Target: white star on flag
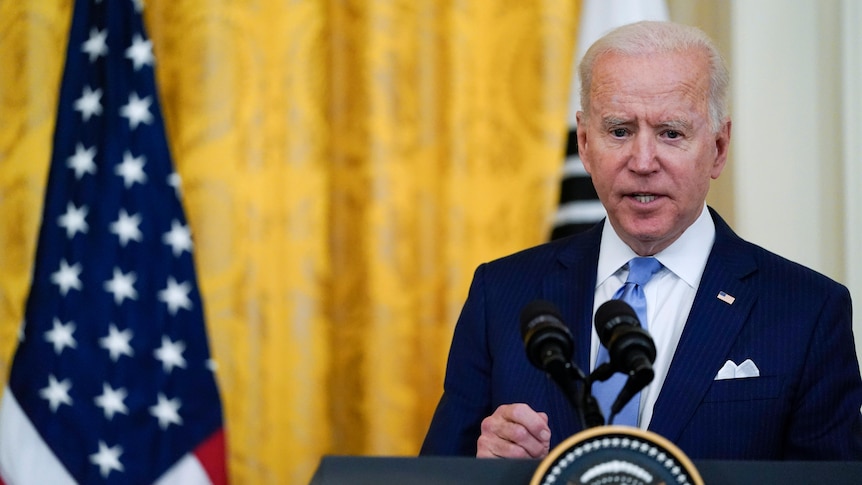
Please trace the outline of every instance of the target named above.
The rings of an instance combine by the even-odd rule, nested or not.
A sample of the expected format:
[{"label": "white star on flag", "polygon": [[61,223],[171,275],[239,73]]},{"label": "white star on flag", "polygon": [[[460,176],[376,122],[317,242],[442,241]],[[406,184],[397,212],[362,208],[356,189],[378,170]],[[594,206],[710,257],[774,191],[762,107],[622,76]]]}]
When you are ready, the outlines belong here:
[{"label": "white star on flag", "polygon": [[39,395],[43,398],[49,401],[49,404],[51,411],[56,413],[61,404],[72,405],[72,400],[69,395],[69,391],[71,388],[71,383],[68,378],[62,381],[58,381],[52,373],[49,377],[49,382],[48,386],[40,390]]},{"label": "white star on flag", "polygon": [[108,51],[107,41],[107,29],[101,30],[94,28],[90,32],[90,37],[83,45],[81,50],[89,55],[90,64],[100,57],[107,55]]},{"label": "white star on flag", "polygon": [[123,452],[122,448],[118,445],[109,448],[106,443],[100,440],[98,444],[98,452],[90,455],[91,462],[99,467],[101,476],[106,479],[113,470],[121,472],[125,470],[119,459]]},{"label": "white star on flag", "polygon": [[136,300],[138,296],[137,290],[133,287],[137,277],[134,272],[124,273],[118,268],[113,268],[113,278],[105,282],[105,290],[113,294],[115,303],[119,306],[125,298]]},{"label": "white star on flag", "polygon": [[159,425],[162,429],[166,429],[171,424],[182,425],[182,420],[178,411],[181,406],[180,400],[176,398],[172,399],[167,399],[163,394],[159,393],[158,398],[158,403],[150,408],[151,414],[158,419]]},{"label": "white star on flag", "polygon": [[130,152],[126,151],[123,158],[123,162],[116,167],[116,174],[123,178],[125,187],[128,188],[132,186],[135,182],[142,184],[146,182],[147,178],[143,168],[145,163],[145,158],[142,156],[134,157]]},{"label": "white star on flag", "polygon": [[102,108],[100,100],[102,95],[102,90],[97,88],[94,92],[89,86],[85,86],[82,96],[77,100],[75,102],[74,106],[75,110],[80,111],[84,121],[88,121],[92,115],[100,115],[102,112]]},{"label": "white star on flag", "polygon": [[95,398],[95,402],[97,406],[103,409],[106,419],[111,420],[115,413],[128,414],[128,409],[125,404],[124,401],[127,396],[127,391],[124,389],[114,389],[106,383],[103,383],[103,393]]},{"label": "white star on flag", "polygon": [[110,225],[110,230],[119,237],[120,245],[125,246],[130,240],[141,241],[143,236],[139,228],[141,221],[141,216],[137,214],[130,216],[125,209],[121,209],[117,220]]},{"label": "white star on flag", "polygon": [[71,202],[69,202],[65,213],[58,218],[58,225],[66,229],[67,238],[72,238],[77,232],[86,233],[89,227],[86,221],[86,217],[89,210],[86,206],[77,207]]},{"label": "white star on flag", "polygon": [[75,326],[73,322],[63,323],[54,317],[53,324],[53,328],[45,333],[45,340],[48,342],[53,344],[55,353],[60,354],[65,347],[73,348],[77,347],[77,343],[73,336],[75,330]]},{"label": "white star on flag", "polygon": [[128,104],[121,107],[120,112],[121,116],[128,118],[130,128],[135,129],[141,123],[148,124],[152,122],[153,117],[149,110],[151,103],[150,97],[146,97],[142,99],[138,97],[138,94],[133,92],[129,96]]},{"label": "white star on flag", "polygon": [[126,50],[125,55],[127,58],[132,60],[134,67],[136,71],[146,65],[152,65],[153,63],[152,43],[148,40],[145,40],[137,33],[132,40],[132,45]]},{"label": "white star on flag", "polygon": [[117,362],[120,356],[124,356],[132,357],[134,352],[130,344],[133,334],[131,329],[118,330],[115,324],[111,323],[109,326],[109,332],[107,336],[103,337],[99,340],[100,346],[108,351],[112,361]]},{"label": "white star on flag", "polygon": [[60,287],[60,294],[65,297],[70,289],[75,289],[80,290],[82,286],[82,283],[79,277],[82,271],[81,266],[79,263],[70,266],[65,259],[60,261],[60,267],[56,272],[51,275],[51,282]]},{"label": "white star on flag", "polygon": [[96,147],[85,148],[82,143],[78,142],[76,145],[75,152],[68,160],[68,167],[73,169],[77,179],[81,179],[85,173],[94,174],[96,173],[96,166],[94,162],[94,159],[96,155]]},{"label": "white star on flag", "polygon": [[174,188],[177,197],[180,197],[181,193],[181,185],[182,187],[181,177],[175,171],[168,176],[168,185]]},{"label": "white star on flag", "polygon": [[173,255],[176,257],[180,256],[184,251],[190,252],[192,248],[192,242],[189,228],[175,219],[171,224],[171,230],[163,235],[163,242],[172,247]]},{"label": "white star on flag", "polygon": [[178,283],[173,277],[169,277],[166,288],[158,292],[158,299],[167,304],[171,315],[175,315],[180,307],[187,310],[192,309],[192,303],[188,296],[189,292],[191,291],[191,287],[188,282]]},{"label": "white star on flag", "polygon": [[172,342],[169,338],[162,336],[162,345],[154,351],[155,358],[162,362],[164,372],[169,375],[175,367],[186,368],[186,361],[182,355],[185,349],[185,345],[182,341]]}]

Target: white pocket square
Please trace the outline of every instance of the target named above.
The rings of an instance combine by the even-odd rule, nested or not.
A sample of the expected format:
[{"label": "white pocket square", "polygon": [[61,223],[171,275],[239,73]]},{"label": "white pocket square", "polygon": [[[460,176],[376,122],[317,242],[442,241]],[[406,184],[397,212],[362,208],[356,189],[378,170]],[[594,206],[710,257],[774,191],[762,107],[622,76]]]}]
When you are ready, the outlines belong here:
[{"label": "white pocket square", "polygon": [[760,371],[751,359],[747,359],[737,366],[732,360],[728,360],[718,372],[714,380],[735,379],[741,378],[760,377]]}]

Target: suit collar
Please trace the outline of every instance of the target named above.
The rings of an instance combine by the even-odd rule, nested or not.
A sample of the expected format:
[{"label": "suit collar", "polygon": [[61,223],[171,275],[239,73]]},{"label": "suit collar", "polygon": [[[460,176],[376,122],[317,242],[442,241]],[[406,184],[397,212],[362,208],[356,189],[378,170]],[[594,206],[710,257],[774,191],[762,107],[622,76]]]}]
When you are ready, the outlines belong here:
[{"label": "suit collar", "polygon": [[606,219],[603,219],[586,231],[560,239],[558,242],[563,245],[557,256],[558,262],[564,267],[570,267],[581,263],[585,260],[593,260],[597,259],[602,233]]}]

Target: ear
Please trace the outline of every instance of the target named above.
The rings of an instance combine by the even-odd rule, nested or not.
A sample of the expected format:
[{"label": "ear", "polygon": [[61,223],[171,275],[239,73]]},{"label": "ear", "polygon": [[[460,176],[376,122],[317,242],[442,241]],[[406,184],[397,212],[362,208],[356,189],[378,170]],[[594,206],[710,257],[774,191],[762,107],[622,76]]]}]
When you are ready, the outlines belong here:
[{"label": "ear", "polygon": [[588,151],[587,131],[586,126],[587,124],[586,117],[582,111],[577,111],[576,116],[577,129],[576,133],[577,135],[578,153],[579,157],[587,173],[591,175],[591,170],[590,157]]},{"label": "ear", "polygon": [[729,117],[727,118],[716,135],[715,141],[716,155],[710,175],[712,179],[717,179],[722,171],[726,163],[729,151],[732,123]]}]

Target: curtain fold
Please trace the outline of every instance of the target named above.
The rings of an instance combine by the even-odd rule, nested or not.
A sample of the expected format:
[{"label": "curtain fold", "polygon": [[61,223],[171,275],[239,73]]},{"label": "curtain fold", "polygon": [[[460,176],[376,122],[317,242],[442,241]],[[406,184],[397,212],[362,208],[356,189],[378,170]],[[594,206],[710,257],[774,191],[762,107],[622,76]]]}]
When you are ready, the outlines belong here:
[{"label": "curtain fold", "polygon": [[[420,0],[372,1],[327,0],[185,1],[149,0],[144,12],[154,49],[162,106],[191,229],[210,340],[223,400],[233,483],[307,483],[323,454],[411,455],[417,452],[441,391],[449,339],[475,267],[480,263],[544,241],[555,206],[566,128],[566,108],[579,1]],[[28,291],[71,11],[70,0],[0,1],[0,362],[7,376]]]}]

